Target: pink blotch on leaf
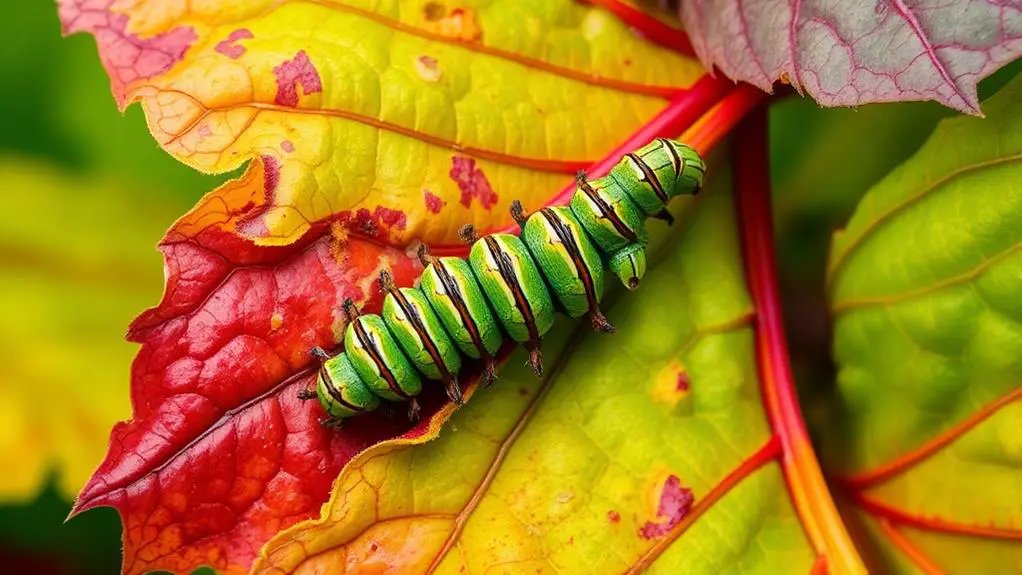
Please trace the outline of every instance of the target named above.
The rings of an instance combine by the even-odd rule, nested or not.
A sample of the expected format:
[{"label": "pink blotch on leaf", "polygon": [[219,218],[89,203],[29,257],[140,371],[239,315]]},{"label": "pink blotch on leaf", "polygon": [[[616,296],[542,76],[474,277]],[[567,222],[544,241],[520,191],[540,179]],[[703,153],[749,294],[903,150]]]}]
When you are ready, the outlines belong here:
[{"label": "pink blotch on leaf", "polygon": [[427,189],[428,190],[424,190],[424,200],[428,211],[435,214],[439,213],[446,204],[444,200]]},{"label": "pink blotch on leaf", "polygon": [[300,50],[293,59],[286,61],[272,69],[277,81],[277,92],[275,96],[275,103],[282,106],[294,107],[298,106],[298,86],[301,86],[305,95],[322,92],[321,78],[304,50]]},{"label": "pink blotch on leaf", "polygon": [[620,515],[617,511],[611,510],[607,514],[608,521],[614,524],[620,523]]},{"label": "pink blotch on leaf", "polygon": [[676,387],[677,391],[685,392],[689,390],[691,381],[687,373],[681,370],[677,375],[677,383]]},{"label": "pink blotch on leaf", "polygon": [[485,210],[490,210],[497,203],[498,197],[491,186],[482,170],[476,167],[476,161],[471,158],[459,156],[452,156],[452,167],[449,174],[450,178],[457,184],[461,192],[460,203],[466,207],[470,207],[473,198],[477,199]]},{"label": "pink blotch on leaf", "polygon": [[694,502],[694,496],[691,490],[681,486],[678,476],[670,475],[665,483],[661,493],[657,516],[666,518],[666,522],[658,523],[648,521],[640,528],[639,535],[644,539],[650,539],[664,536],[687,516],[691,509]]},{"label": "pink blotch on leaf", "polygon": [[58,11],[63,33],[67,35],[79,32],[89,32],[95,37],[102,62],[109,75],[114,96],[120,105],[125,106],[127,97],[126,89],[132,83],[158,76],[169,70],[182,59],[197,37],[193,28],[184,26],[177,27],[163,33],[144,39],[127,32],[129,20],[127,15],[113,12],[111,8],[115,0],[58,0]]},{"label": "pink blotch on leaf", "polygon": [[295,148],[292,142],[288,140],[285,140],[281,142],[280,146],[283,151],[287,153],[290,153],[294,152]]},{"label": "pink blotch on leaf", "polygon": [[247,51],[245,47],[237,44],[238,41],[245,39],[250,39],[254,37],[252,33],[247,29],[243,28],[232,31],[225,40],[218,43],[215,48],[216,51],[232,59],[236,59],[242,56]]},{"label": "pink blotch on leaf", "polygon": [[201,138],[205,138],[213,135],[212,129],[209,125],[204,123],[198,127],[197,133]]}]

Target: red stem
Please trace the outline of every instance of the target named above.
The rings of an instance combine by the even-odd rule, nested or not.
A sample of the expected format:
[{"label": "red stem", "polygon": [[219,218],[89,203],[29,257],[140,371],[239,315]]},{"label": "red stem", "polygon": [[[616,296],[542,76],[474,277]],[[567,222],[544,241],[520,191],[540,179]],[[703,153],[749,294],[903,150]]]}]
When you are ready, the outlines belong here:
[{"label": "red stem", "polygon": [[616,0],[580,0],[581,2],[596,5],[606,9],[615,15],[618,19],[639,32],[647,39],[657,44],[687,56],[695,57],[695,51],[689,39],[683,30],[671,26],[651,15],[632,6]]},{"label": "red stem", "polygon": [[748,284],[757,314],[756,341],[761,388],[768,418],[783,447],[782,467],[795,509],[818,556],[827,556],[826,564],[834,573],[865,573],[864,568],[838,514],[813,451],[801,414],[789,363],[777,281],[771,207],[766,109],[762,107],[750,114],[739,127],[735,140],[734,182],[742,248]]}]

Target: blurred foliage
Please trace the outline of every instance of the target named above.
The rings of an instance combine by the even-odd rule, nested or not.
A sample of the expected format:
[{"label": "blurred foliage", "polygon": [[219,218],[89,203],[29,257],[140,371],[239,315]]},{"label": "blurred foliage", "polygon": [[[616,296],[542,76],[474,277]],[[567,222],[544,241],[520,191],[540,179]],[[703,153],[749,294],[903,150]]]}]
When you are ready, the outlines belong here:
[{"label": "blurred foliage", "polygon": [[53,2],[17,0],[0,3],[0,125],[0,183],[7,215],[0,236],[0,309],[6,318],[2,338],[6,366],[0,384],[0,465],[5,471],[0,486],[0,562],[17,573],[117,573],[120,565],[120,529],[115,511],[106,509],[83,515],[64,525],[72,497],[102,456],[111,424],[129,415],[128,370],[137,347],[122,340],[125,327],[134,315],[158,301],[162,288],[161,257],[154,247],[168,226],[203,194],[225,178],[204,176],[172,159],[155,144],[136,105],[123,115],[117,110],[91,38],[84,35],[63,39]]}]

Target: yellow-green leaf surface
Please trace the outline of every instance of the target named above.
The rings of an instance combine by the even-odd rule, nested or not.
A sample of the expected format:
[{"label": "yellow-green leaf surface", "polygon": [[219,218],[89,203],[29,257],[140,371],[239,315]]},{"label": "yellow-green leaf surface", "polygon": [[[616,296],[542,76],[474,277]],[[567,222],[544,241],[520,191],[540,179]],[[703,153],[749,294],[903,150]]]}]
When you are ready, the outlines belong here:
[{"label": "yellow-green leaf surface", "polygon": [[834,238],[828,279],[836,321],[835,354],[839,364],[838,407],[829,447],[850,504],[894,572],[1005,573],[1022,571],[1022,360],[1022,159],[1022,80],[1017,79],[986,102],[989,119],[959,118],[943,121],[921,150],[867,193],[845,230]]},{"label": "yellow-green leaf surface", "polygon": [[257,0],[197,3],[115,2],[101,9],[83,0],[61,0],[61,17],[66,32],[92,31],[121,105],[140,99],[156,140],[177,159],[205,172],[231,171],[248,161],[268,175],[252,185],[252,199],[234,223],[236,233],[264,245],[291,244],[314,224],[329,218],[352,221],[401,245],[414,238],[435,245],[457,243],[456,229],[468,222],[487,229],[512,223],[507,208],[516,197],[527,206],[541,205],[578,170],[599,159],[665,107],[666,98],[685,92],[705,73],[694,60],[647,42],[606,10],[570,0],[416,1]]},{"label": "yellow-green leaf surface", "polygon": [[160,294],[159,255],[142,237],[157,237],[182,207],[151,198],[140,206],[133,189],[61,174],[45,164],[7,157],[0,159],[0,179],[6,216],[0,235],[0,314],[4,318],[0,338],[5,360],[0,380],[0,500],[11,501],[34,497],[50,473],[58,474],[60,493],[72,500],[106,449],[110,426],[130,413],[127,377],[135,346],[123,341],[122,331],[139,308]]},{"label": "yellow-green leaf surface", "polygon": [[[283,531],[263,549],[255,573],[559,573],[619,573],[647,569],[655,573],[775,573],[781,564],[794,573],[808,573],[817,558],[788,496],[778,457],[779,447],[762,408],[752,326],[753,308],[745,286],[727,180],[718,173],[717,183],[675,225],[685,230],[669,239],[639,292],[613,296],[608,316],[618,329],[614,335],[596,334],[586,322],[562,322],[543,343],[547,374],[541,381],[524,366],[524,353],[513,354],[494,388],[478,391],[431,442],[410,448],[386,442],[369,449],[346,465],[320,518]],[[685,489],[695,496],[691,510],[683,504]]]}]

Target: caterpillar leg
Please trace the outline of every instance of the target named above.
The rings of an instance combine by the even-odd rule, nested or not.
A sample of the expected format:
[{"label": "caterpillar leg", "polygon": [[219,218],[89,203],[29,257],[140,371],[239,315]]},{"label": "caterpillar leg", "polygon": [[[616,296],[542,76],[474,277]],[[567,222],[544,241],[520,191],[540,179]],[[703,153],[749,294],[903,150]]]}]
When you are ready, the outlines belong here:
[{"label": "caterpillar leg", "polygon": [[444,382],[448,398],[456,404],[461,406],[464,402],[464,401],[460,386],[456,376],[452,376]]},{"label": "caterpillar leg", "polygon": [[614,333],[616,329],[607,319],[599,309],[595,308],[588,313],[593,327],[596,331],[604,333]]},{"label": "caterpillar leg", "polygon": [[665,208],[657,213],[652,215],[653,218],[661,220],[666,222],[670,226],[674,224],[675,219],[673,215]]},{"label": "caterpillar leg", "polygon": [[474,226],[471,224],[466,224],[460,228],[458,233],[461,240],[465,243],[470,245],[475,243],[479,238]]},{"label": "caterpillar leg", "polygon": [[421,265],[425,268],[429,267],[433,262],[434,259],[430,252],[429,247],[424,243],[419,246],[417,253],[417,257]]},{"label": "caterpillar leg", "polygon": [[421,407],[416,397],[412,397],[409,401],[408,418],[411,422],[415,423],[419,421],[421,411]]},{"label": "caterpillar leg", "polygon": [[312,356],[321,361],[325,361],[331,358],[331,356],[319,346],[315,346],[309,352]]},{"label": "caterpillar leg", "polygon": [[484,368],[482,375],[484,388],[489,389],[498,379],[496,368],[496,363],[492,357],[486,357]]},{"label": "caterpillar leg", "polygon": [[529,341],[524,343],[524,346],[529,353],[529,358],[528,363],[537,376],[542,376],[543,374],[542,352],[541,351],[540,342],[538,341]]},{"label": "caterpillar leg", "polygon": [[319,420],[320,425],[330,428],[337,429],[341,429],[344,424],[344,418],[340,417],[327,417]]},{"label": "caterpillar leg", "polygon": [[305,401],[309,400],[318,399],[318,396],[316,392],[312,390],[303,389],[298,392],[297,397],[300,400]]},{"label": "caterpillar leg", "polygon": [[511,203],[510,210],[512,217],[518,225],[520,229],[524,230],[525,225],[528,219],[525,214],[524,208],[519,200],[515,200]]}]

